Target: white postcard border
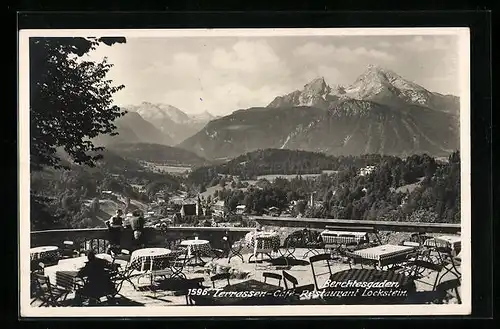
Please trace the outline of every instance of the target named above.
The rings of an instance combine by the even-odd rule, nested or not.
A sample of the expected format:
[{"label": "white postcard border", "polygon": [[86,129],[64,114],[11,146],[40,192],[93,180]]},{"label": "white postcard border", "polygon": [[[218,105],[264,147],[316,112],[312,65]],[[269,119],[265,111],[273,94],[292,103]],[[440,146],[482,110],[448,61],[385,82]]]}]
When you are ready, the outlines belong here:
[{"label": "white postcard border", "polygon": [[[468,28],[456,28],[358,28],[294,29],[154,29],[133,30],[123,29],[101,30],[80,29],[50,30],[21,30],[19,34],[19,106],[18,110],[19,206],[19,267],[20,317],[193,317],[206,316],[210,317],[231,316],[333,316],[436,315],[466,315],[471,313],[471,204],[470,177],[470,36]],[[243,36],[247,37],[280,36],[300,36],[334,35],[349,36],[392,35],[456,35],[460,38],[458,44],[460,79],[460,142],[461,164],[461,208],[462,262],[462,304],[458,305],[320,305],[256,306],[187,306],[141,307],[71,308],[45,308],[31,307],[29,294],[30,204],[29,193],[30,189],[29,90],[29,49],[28,41],[30,37],[69,36],[124,36],[128,38],[135,37],[178,37]]]}]

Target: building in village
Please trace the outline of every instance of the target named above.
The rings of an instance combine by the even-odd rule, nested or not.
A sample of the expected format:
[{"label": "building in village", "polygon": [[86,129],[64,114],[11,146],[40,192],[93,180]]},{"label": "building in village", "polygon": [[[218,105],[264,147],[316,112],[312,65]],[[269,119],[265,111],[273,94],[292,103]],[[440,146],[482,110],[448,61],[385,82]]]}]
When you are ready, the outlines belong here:
[{"label": "building in village", "polygon": [[238,205],[236,208],[236,214],[241,215],[245,213],[246,211],[246,206],[244,205]]},{"label": "building in village", "polygon": [[374,171],[376,167],[374,166],[367,166],[365,167],[360,169],[359,174],[361,176],[366,176],[370,174]]},{"label": "building in village", "polygon": [[218,200],[212,207],[212,213],[214,216],[223,218],[226,216],[227,212],[224,201]]}]

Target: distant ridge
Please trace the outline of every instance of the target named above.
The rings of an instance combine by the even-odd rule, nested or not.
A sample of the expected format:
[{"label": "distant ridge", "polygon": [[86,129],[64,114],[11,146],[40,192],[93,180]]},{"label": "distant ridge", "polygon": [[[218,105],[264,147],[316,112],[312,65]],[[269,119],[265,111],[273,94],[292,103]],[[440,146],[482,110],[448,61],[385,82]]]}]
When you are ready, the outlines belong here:
[{"label": "distant ridge", "polygon": [[178,145],[208,159],[231,158],[255,150],[268,148],[289,149],[322,152],[333,155],[357,155],[371,153],[404,156],[416,153],[427,153],[434,156],[447,156],[459,147],[459,98],[431,92],[415,83],[403,78],[392,71],[371,64],[351,85],[330,87],[322,77],[317,78],[306,84],[302,90],[297,90],[289,94],[277,97],[266,107],[253,108],[238,110],[229,115],[210,122],[198,133]]}]

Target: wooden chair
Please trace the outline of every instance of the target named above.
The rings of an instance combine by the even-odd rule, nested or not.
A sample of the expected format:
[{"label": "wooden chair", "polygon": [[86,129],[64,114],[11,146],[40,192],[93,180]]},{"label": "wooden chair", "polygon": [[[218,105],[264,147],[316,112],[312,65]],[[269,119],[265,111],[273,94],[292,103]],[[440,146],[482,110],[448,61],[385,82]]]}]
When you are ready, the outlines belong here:
[{"label": "wooden chair", "polygon": [[[283,280],[284,284],[286,290],[292,289],[297,290],[306,290],[310,291],[314,290],[314,284],[310,284],[301,286],[298,286],[298,280],[292,275],[285,271],[282,271]],[[288,285],[291,284],[291,286]]]},{"label": "wooden chair", "polygon": [[61,306],[63,302],[71,291],[69,290],[58,287],[51,284],[49,278],[39,273],[32,273],[32,282],[35,286],[33,298],[30,303],[32,305],[36,300],[41,301],[40,306]]},{"label": "wooden chair", "polygon": [[282,275],[277,273],[267,272],[263,272],[262,275],[264,279],[265,284],[267,280],[267,278],[269,278],[273,279],[278,280],[278,286],[282,287],[281,286]]},{"label": "wooden chair", "polygon": [[210,277],[210,279],[212,283],[212,287],[215,288],[216,288],[215,283],[218,281],[227,280],[227,285],[225,286],[229,286],[230,284],[230,273],[226,272],[228,273],[222,273],[216,274]]},{"label": "wooden chair", "polygon": [[200,277],[197,278],[187,279],[183,282],[185,283],[184,289],[184,293],[186,298],[186,305],[190,306],[195,304],[193,300],[189,294],[189,289],[207,288],[203,286],[204,278]]},{"label": "wooden chair", "polygon": [[439,264],[432,263],[432,262],[420,259],[419,259],[417,255],[417,258],[413,260],[408,262],[405,267],[405,274],[407,274],[409,278],[416,281],[421,279],[425,275],[423,275],[425,271],[435,272],[435,278],[432,285],[432,291],[436,290],[440,276],[440,273],[443,268],[443,266]]},{"label": "wooden chair", "polygon": [[74,242],[69,240],[65,240],[67,241],[63,241],[62,245],[60,248],[60,252],[61,258],[65,259],[69,258],[78,257],[79,255],[79,251],[76,247]]},{"label": "wooden chair", "polygon": [[[332,274],[332,272],[330,263],[331,259],[331,255],[328,253],[323,253],[325,254],[316,255],[309,258],[309,260],[313,277],[314,281],[314,284],[317,290],[323,289],[318,285],[318,277],[328,274],[328,279]],[[318,272],[318,269],[315,269],[318,263],[319,263],[322,262],[326,263],[326,266],[328,270],[327,272]]]},{"label": "wooden chair", "polygon": [[[129,250],[125,249],[121,249],[119,253],[112,252],[110,253],[112,260],[112,264],[118,264],[119,266],[123,266],[124,263],[126,267],[129,263],[131,259],[131,254]],[[118,261],[120,262],[115,262]]]},{"label": "wooden chair", "polygon": [[462,303],[460,295],[458,289],[459,288],[461,284],[460,279],[453,279],[451,280],[446,281],[439,283],[436,287],[436,291],[441,301],[445,299],[448,291],[453,290],[455,291],[455,294],[458,301],[458,303]]},{"label": "wooden chair", "polygon": [[320,249],[324,249],[324,243],[322,240],[321,235],[317,234],[319,235],[316,237],[314,235],[315,231],[308,229],[304,229],[302,232],[302,240],[304,244],[304,248],[308,248],[303,256],[304,259],[308,257],[310,255],[317,255],[321,253],[317,250]]}]

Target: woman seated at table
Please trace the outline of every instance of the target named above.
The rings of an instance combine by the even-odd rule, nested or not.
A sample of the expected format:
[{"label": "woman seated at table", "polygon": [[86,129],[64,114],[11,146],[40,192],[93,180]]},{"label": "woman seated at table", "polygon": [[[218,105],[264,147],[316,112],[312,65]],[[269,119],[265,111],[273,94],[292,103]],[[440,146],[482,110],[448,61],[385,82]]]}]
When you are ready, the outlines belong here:
[{"label": "woman seated at table", "polygon": [[78,277],[83,278],[85,282],[84,286],[76,291],[75,296],[75,300],[80,301],[85,298],[92,300],[98,299],[101,297],[111,295],[115,295],[116,291],[115,285],[111,279],[111,271],[112,267],[110,262],[104,259],[97,258],[92,250],[87,253],[88,260],[85,266],[78,272]]}]

